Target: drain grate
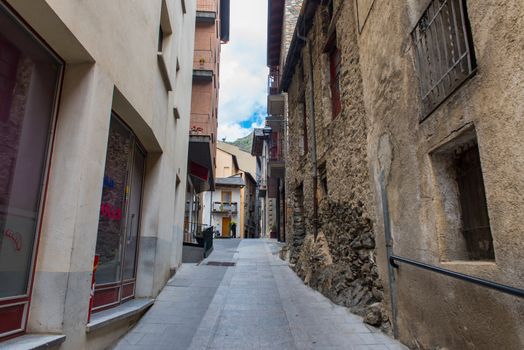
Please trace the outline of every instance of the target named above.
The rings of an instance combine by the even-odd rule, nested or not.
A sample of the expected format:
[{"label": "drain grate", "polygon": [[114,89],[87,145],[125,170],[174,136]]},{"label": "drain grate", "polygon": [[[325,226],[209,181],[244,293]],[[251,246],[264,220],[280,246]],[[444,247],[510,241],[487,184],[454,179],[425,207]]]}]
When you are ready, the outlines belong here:
[{"label": "drain grate", "polygon": [[206,265],[217,266],[234,266],[237,265],[233,262],[226,262],[212,261],[208,261]]}]

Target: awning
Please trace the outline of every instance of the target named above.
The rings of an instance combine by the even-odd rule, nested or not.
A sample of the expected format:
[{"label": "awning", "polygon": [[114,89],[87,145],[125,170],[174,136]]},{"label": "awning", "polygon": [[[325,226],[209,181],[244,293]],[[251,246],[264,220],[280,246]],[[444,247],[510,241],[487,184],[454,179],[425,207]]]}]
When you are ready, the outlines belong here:
[{"label": "awning", "polygon": [[196,192],[198,193],[215,189],[214,168],[212,144],[210,136],[204,135],[190,135],[189,138],[188,167],[188,173],[192,180]]}]

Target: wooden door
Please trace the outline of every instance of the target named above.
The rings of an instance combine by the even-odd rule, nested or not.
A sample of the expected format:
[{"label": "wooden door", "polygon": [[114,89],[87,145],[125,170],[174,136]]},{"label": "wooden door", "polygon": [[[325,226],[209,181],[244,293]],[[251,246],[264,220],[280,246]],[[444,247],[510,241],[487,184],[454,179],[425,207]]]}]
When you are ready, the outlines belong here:
[{"label": "wooden door", "polygon": [[229,237],[230,235],[230,228],[231,218],[227,217],[223,217],[222,220],[222,237]]}]

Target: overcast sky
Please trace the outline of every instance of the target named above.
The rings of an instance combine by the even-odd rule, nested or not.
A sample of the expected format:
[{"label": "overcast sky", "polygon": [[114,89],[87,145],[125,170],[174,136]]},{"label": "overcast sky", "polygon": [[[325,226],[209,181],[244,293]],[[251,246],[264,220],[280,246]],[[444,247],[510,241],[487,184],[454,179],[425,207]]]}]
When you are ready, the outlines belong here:
[{"label": "overcast sky", "polygon": [[231,0],[230,42],[222,46],[220,69],[220,88],[218,122],[218,135],[219,139],[225,138],[229,141],[233,141],[250,133],[253,127],[262,127],[266,115],[267,85],[267,78],[268,70],[266,66],[267,18],[267,0]]}]

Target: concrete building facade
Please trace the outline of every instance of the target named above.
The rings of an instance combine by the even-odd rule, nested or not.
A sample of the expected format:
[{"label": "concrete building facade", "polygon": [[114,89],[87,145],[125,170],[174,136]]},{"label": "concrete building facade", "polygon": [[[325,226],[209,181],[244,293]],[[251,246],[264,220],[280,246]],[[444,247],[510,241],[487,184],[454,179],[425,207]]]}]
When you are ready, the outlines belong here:
[{"label": "concrete building facade", "polygon": [[188,158],[189,162],[188,190],[186,196],[185,232],[184,239],[187,243],[195,242],[195,236],[205,229],[202,207],[203,201],[203,192],[215,190],[216,143],[217,139],[220,63],[221,45],[229,42],[229,26],[230,4],[229,0],[196,0],[196,23],[194,45],[192,93],[189,148]]},{"label": "concrete building facade", "polygon": [[1,160],[0,269],[0,347],[31,348],[45,344],[66,349],[106,348],[126,331],[134,319],[150,304],[181,261],[184,205],[185,199],[196,5],[194,1],[161,0],[129,3],[125,1],[96,2],[72,1],[32,1],[0,0],[0,62],[1,68],[0,113],[2,152]]},{"label": "concrete building facade", "polygon": [[[517,297],[452,278],[439,272],[458,273],[517,288],[523,289],[523,238],[517,233],[518,213],[523,211],[524,199],[518,189],[524,186],[522,172],[522,98],[524,75],[520,68],[523,49],[515,43],[523,40],[522,22],[524,5],[518,1],[487,3],[461,0],[437,1],[304,1],[282,75],[280,89],[288,93],[286,179],[288,256],[303,279],[333,300],[364,316],[367,322],[394,334],[411,348],[488,349],[518,349],[524,347],[524,302]],[[425,263],[431,270],[421,269],[419,263]],[[389,262],[392,255],[396,262],[396,268]],[[406,258],[416,265],[402,264]]]}]

